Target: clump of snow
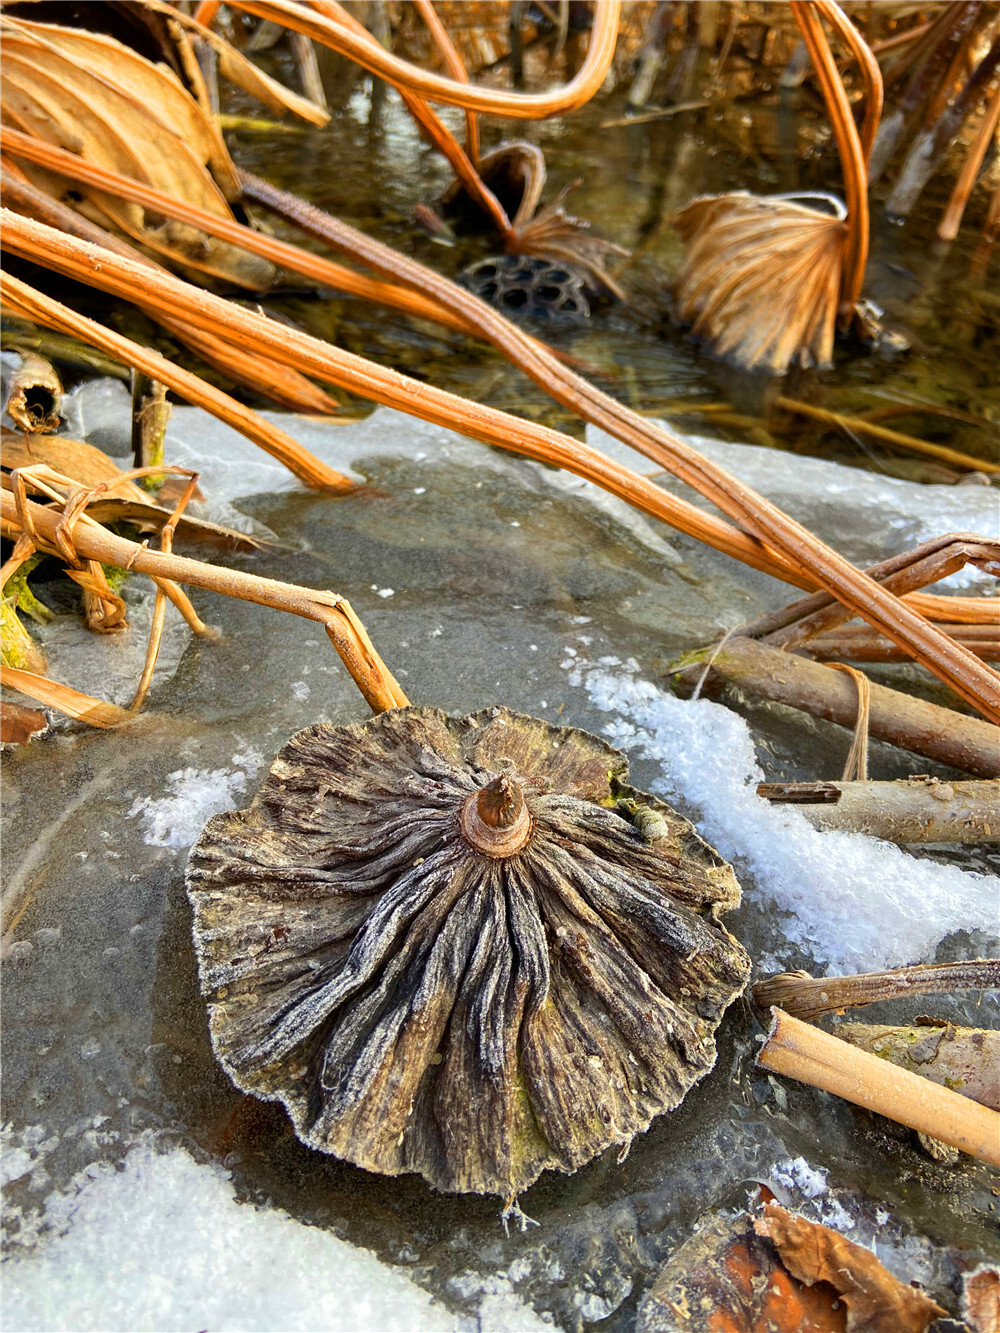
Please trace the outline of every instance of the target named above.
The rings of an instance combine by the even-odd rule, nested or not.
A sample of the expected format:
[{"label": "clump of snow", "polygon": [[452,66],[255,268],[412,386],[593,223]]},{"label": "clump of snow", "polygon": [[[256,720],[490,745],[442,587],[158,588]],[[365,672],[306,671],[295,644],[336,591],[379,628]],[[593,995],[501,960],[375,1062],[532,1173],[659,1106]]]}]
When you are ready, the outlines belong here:
[{"label": "clump of snow", "polygon": [[618,746],[658,761],[663,767],[653,789],[700,812],[699,830],[724,856],[750,871],[759,893],[791,916],[780,924],[785,937],[811,954],[816,964],[847,972],[893,967],[927,958],[945,935],[959,929],[996,931],[997,878],[913,858],[894,845],[859,834],[817,831],[793,807],[772,805],[756,795],[756,784],[763,779],[748,726],[736,713],[707,700],[682,700],[637,677],[638,664],[605,657],[595,665],[568,658],[570,684],[584,687],[598,708],[614,715],[605,732]]},{"label": "clump of snow", "polygon": [[810,1166],[804,1157],[789,1159],[774,1166],[771,1175],[772,1182],[787,1189],[794,1189],[809,1200],[828,1192],[827,1171],[821,1168],[817,1169]]},{"label": "clump of snow", "polygon": [[823,1224],[842,1232],[855,1228],[855,1221],[839,1201],[830,1195],[826,1169],[811,1167],[804,1157],[778,1162],[772,1169],[770,1179],[772,1184],[816,1203],[818,1213]]},{"label": "clump of snow", "polygon": [[511,1278],[500,1273],[483,1275],[469,1270],[449,1280],[448,1286],[455,1294],[466,1300],[473,1298],[477,1301],[478,1309],[473,1328],[480,1333],[552,1333],[553,1325],[551,1315],[536,1316],[517,1296]]},{"label": "clump of snow", "polygon": [[189,847],[196,841],[206,821],[212,816],[235,807],[237,800],[246,791],[247,773],[242,770],[232,772],[224,768],[211,770],[188,767],[166,775],[167,794],[159,797],[148,796],[135,799],[128,813],[129,817],[141,816],[144,826],[143,832],[144,840],[149,845],[171,847]]},{"label": "clump of snow", "polygon": [[[382,1333],[458,1333],[463,1324],[403,1275],[381,1263],[374,1255],[275,1210],[262,1210],[237,1202],[227,1174],[221,1167],[200,1165],[180,1148],[161,1154],[145,1139],[132,1148],[120,1170],[105,1162],[80,1174],[71,1190],[50,1196],[45,1205],[50,1231],[34,1248],[6,1260],[4,1282],[4,1326],[24,1333],[91,1330],[160,1333],[181,1329],[297,1330],[378,1330]],[[493,1330],[542,1327],[516,1297],[507,1293],[490,1298],[516,1304],[506,1323],[489,1317],[483,1327]]]}]

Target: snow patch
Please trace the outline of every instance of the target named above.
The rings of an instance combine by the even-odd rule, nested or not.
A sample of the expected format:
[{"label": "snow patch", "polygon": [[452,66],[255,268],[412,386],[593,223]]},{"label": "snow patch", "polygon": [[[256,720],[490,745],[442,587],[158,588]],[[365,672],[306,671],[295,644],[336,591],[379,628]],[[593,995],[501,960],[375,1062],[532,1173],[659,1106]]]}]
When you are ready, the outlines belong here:
[{"label": "snow patch", "polygon": [[[179,1329],[297,1330],[378,1330],[382,1333],[459,1333],[462,1324],[405,1276],[382,1264],[373,1254],[274,1210],[262,1211],[236,1201],[228,1175],[221,1167],[200,1165],[180,1148],[160,1154],[148,1138],[132,1147],[121,1170],[106,1162],[80,1173],[72,1188],[45,1201],[49,1231],[33,1249],[9,1258],[5,1264],[4,1325],[24,1333],[91,1330],[159,1333]],[[497,1295],[489,1300],[512,1301],[520,1308],[507,1323],[488,1318],[480,1327],[493,1330],[542,1327],[514,1296]]]},{"label": "snow patch", "polygon": [[144,841],[149,845],[181,848],[193,845],[207,820],[214,815],[234,808],[246,789],[247,773],[241,770],[234,772],[221,768],[211,770],[188,767],[166,775],[167,794],[160,797],[147,796],[135,799],[128,812],[128,817],[142,817]]},{"label": "snow patch", "polygon": [[607,658],[595,666],[578,659],[565,661],[571,684],[585,688],[596,707],[614,716],[604,731],[616,745],[660,762],[662,776],[651,785],[657,793],[700,811],[699,830],[742,873],[745,868],[756,883],[755,899],[769,899],[791,917],[780,924],[786,940],[805,949],[818,964],[844,973],[894,967],[929,958],[944,935],[961,928],[995,933],[998,879],[911,857],[894,845],[859,834],[817,831],[793,808],[772,805],[756,795],[756,784],[763,780],[750,732],[742,717],[709,700],[682,700],[637,677],[638,664]]}]

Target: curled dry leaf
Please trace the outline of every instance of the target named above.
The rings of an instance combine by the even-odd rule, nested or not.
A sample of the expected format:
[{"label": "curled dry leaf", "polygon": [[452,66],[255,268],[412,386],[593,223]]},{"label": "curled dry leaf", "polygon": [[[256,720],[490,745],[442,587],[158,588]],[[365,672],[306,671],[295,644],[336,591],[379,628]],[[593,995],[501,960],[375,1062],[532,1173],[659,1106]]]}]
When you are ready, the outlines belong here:
[{"label": "curled dry leaf", "polygon": [[848,227],[843,217],[813,209],[786,197],[762,198],[740,192],[697,198],[670,219],[688,248],[674,286],[678,314],[715,354],[748,369],[763,369],[781,375],[793,364],[826,368],[831,363]]},{"label": "curled dry leaf", "polygon": [[962,1315],[974,1333],[1000,1333],[1000,1271],[995,1267],[984,1265],[963,1275]]},{"label": "curled dry leaf", "polygon": [[709,1218],[667,1261],[641,1304],[635,1333],[845,1333],[848,1313],[836,1290],[825,1281],[806,1286],[790,1274],[770,1240],[754,1232],[750,1214],[745,1212],[733,1217],[720,1213]]},{"label": "curled dry leaf", "polygon": [[[385,1175],[418,1172],[440,1190],[517,1195],[546,1168],[572,1172],[612,1144],[627,1143],[657,1115],[674,1107],[715,1062],[714,1033],[724,1010],[746,983],[750,960],[717,918],[740,899],[734,873],[680,816],[654,799],[621,785],[628,769],[624,756],[593,736],[497,708],[456,720],[432,708],[390,710],[359,726],[314,725],[290,739],[250,808],[212,818],[190,857],[187,883],[215,1053],[240,1088],[285,1104],[303,1141]],[[616,794],[654,809],[661,816],[653,842],[619,809]]]},{"label": "curled dry leaf", "polygon": [[34,434],[57,431],[61,422],[60,410],[63,392],[59,377],[49,361],[32,351],[22,351],[21,364],[11,377],[8,399],[4,409],[13,422],[26,434]]},{"label": "curled dry leaf", "polygon": [[793,1214],[776,1204],[768,1203],[764,1209],[764,1217],[755,1223],[756,1234],[769,1238],[775,1245],[785,1265],[795,1278],[808,1285],[824,1281],[835,1288],[847,1309],[846,1333],[924,1333],[932,1321],[948,1313],[920,1289],[901,1282],[890,1273],[869,1250],[848,1240],[837,1232]]},{"label": "curled dry leaf", "polygon": [[[7,474],[14,469],[44,463],[66,479],[78,482],[88,488],[107,487],[87,505],[87,513],[101,523],[129,522],[145,533],[158,532],[174,517],[171,509],[155,502],[148,493],[123,476],[116,463],[95,446],[63,436],[33,437],[27,440],[6,432],[0,435],[0,484],[9,488]],[[261,541],[226,526],[182,514],[176,519],[175,528],[181,538],[228,550],[251,551],[261,548]]]},{"label": "curled dry leaf", "polygon": [[[0,20],[4,49],[4,78],[0,98],[3,123],[191,203],[217,216],[232,219],[226,199],[207,167],[218,158],[220,143],[199,106],[168,67],[150,62],[113,38],[90,32],[2,16]],[[153,251],[183,266],[253,289],[266,289],[275,277],[271,264],[187,225],[150,212],[107,193],[80,187],[85,199],[76,206],[92,220],[116,228]],[[27,163],[23,169],[32,182],[57,199],[65,200],[69,191],[65,180]],[[228,161],[227,175],[236,171]]]},{"label": "curled dry leaf", "polygon": [[0,707],[0,744],[24,745],[47,730],[48,722],[44,712],[5,700]]}]

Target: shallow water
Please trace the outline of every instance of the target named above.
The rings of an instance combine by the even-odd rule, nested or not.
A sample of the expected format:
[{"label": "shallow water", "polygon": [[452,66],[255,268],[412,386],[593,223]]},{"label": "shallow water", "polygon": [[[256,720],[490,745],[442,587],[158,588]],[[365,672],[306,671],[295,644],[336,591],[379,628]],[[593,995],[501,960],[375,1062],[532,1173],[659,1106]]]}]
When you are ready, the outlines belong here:
[{"label": "shallow water", "polygon": [[[213,1059],[197,980],[183,876],[186,847],[210,811],[246,801],[284,739],[312,721],[361,721],[367,709],[318,626],[273,612],[199,594],[198,610],[223,632],[219,643],[191,641],[175,627],[145,715],[115,734],[67,728],[5,761],[5,887],[15,911],[5,976],[5,1110],[10,1145],[35,1159],[11,1186],[7,1222],[14,1246],[47,1193],[97,1161],[115,1161],[147,1129],[231,1170],[239,1196],[372,1248],[454,1309],[475,1319],[484,1291],[503,1284],[561,1328],[627,1330],[657,1268],[708,1209],[740,1203],[755,1180],[779,1182],[791,1158],[828,1173],[829,1190],[812,1198],[789,1177],[788,1201],[878,1247],[900,1275],[947,1295],[958,1271],[998,1252],[991,1176],[981,1165],[939,1166],[920,1155],[906,1133],[806,1088],[770,1079],[752,1065],[760,1029],[745,1001],[732,1006],[720,1032],[718,1066],[673,1115],[658,1119],[619,1165],[613,1150],[571,1177],[545,1175],[519,1202],[538,1226],[504,1235],[497,1200],[435,1196],[418,1178],[382,1179],[302,1147],[281,1110],[237,1094]],[[272,468],[245,480],[229,440],[183,410],[172,423],[170,459],[205,459],[209,511],[223,498],[274,540],[234,566],[347,595],[412,700],[460,714],[497,703],[615,737],[629,752],[637,785],[674,784],[686,814],[727,824],[726,806],[714,814],[656,745],[655,719],[628,691],[635,678],[662,688],[670,660],[790,597],[786,588],[637,515],[583,483],[390,413],[343,426],[289,423],[318,452],[368,478],[365,489],[337,502],[305,493]],[[538,126],[554,188],[586,170],[573,208],[626,245],[653,233],[643,264],[671,267],[677,249],[658,217],[691,193],[750,182],[745,158],[719,134],[708,153],[670,124],[612,131],[599,164],[590,155],[593,127],[616,107],[591,107],[576,128]],[[240,143],[242,160],[406,249],[455,269],[485,250],[470,243],[447,253],[412,230],[408,212],[445,182],[390,101],[381,135],[369,133],[363,95],[339,132]],[[903,549],[933,532],[980,525],[991,501],[979,488],[862,488],[860,474],[721,445],[725,465],[754,469],[756,481],[855,561]],[[492,403],[556,419],[539,392],[496,359],[343,301],[290,298],[273,304],[361,349]],[[614,388],[652,410],[661,400],[747,393],[668,328],[648,292],[641,310],[599,312],[589,325],[551,334],[567,349],[624,371]],[[989,320],[971,341],[891,365],[855,356],[821,381],[822,392],[926,395],[995,418],[986,375]],[[749,855],[737,860],[746,902],[728,921],[763,967],[837,967],[836,915],[818,918],[811,942],[784,913],[781,869]],[[948,284],[967,268],[969,245],[934,257],[919,228],[880,231],[871,284],[897,301],[922,337],[949,320]],[[838,728],[739,700],[765,778],[820,778],[839,774],[849,737]],[[913,914],[929,920],[925,957],[972,957],[995,945],[978,925],[997,883],[961,878],[968,900],[932,898],[933,864],[893,854],[913,880]],[[49,643],[55,676],[127,699],[141,658],[147,601],[138,592],[131,635],[83,661],[84,636],[63,622]],[[873,1008],[872,1022],[932,1012],[975,1024],[997,1024],[996,998],[974,996]],[[690,713],[691,746],[721,768],[741,743],[706,703]],[[794,447],[897,474],[914,470],[879,453],[802,438]],[[872,776],[946,771],[874,743]],[[824,890],[832,899],[858,869],[850,842],[835,841]],[[973,872],[998,869],[996,852],[978,848],[940,856]],[[875,944],[889,963],[916,961],[904,932]],[[112,396],[107,446],[123,420]]]}]

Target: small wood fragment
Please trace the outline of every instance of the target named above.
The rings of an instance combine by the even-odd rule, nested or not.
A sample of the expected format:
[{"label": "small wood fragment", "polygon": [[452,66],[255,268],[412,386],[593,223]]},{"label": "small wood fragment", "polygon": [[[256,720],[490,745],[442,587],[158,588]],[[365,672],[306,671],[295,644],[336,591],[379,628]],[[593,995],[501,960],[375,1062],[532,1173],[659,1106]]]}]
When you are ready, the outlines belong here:
[{"label": "small wood fragment", "polygon": [[21,365],[12,375],[5,411],[14,423],[27,434],[50,433],[57,430],[61,422],[60,410],[63,394],[61,382],[50,362],[33,351],[21,351]]},{"label": "small wood fragment", "polygon": [[1000,843],[1000,779],[947,782],[919,776],[888,782],[843,782],[820,784],[758,784],[757,793],[772,802],[793,802],[814,827],[823,831],[855,831],[900,844],[957,842],[964,843]]}]

